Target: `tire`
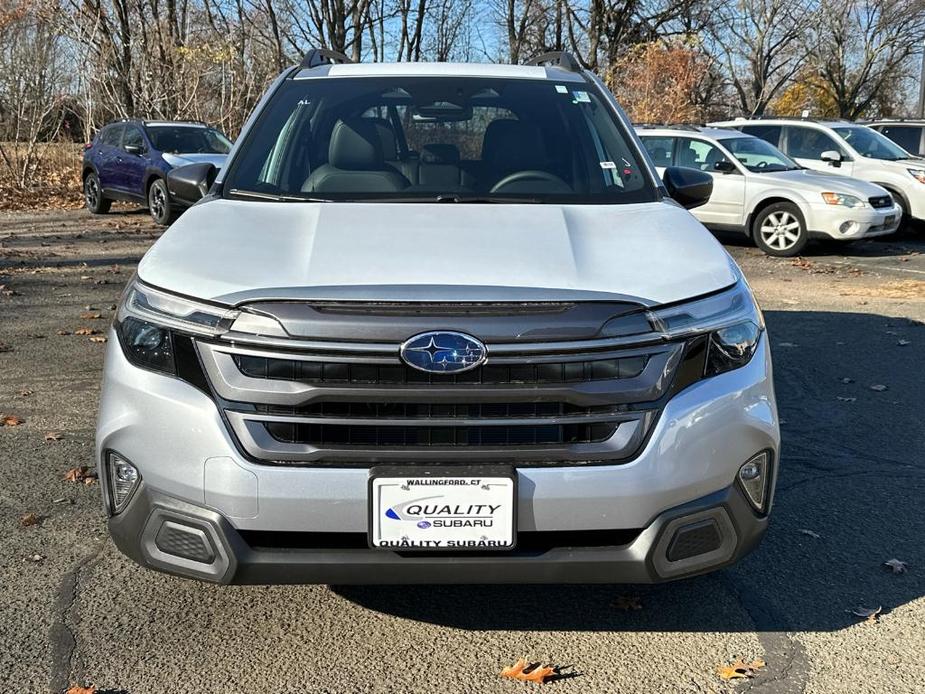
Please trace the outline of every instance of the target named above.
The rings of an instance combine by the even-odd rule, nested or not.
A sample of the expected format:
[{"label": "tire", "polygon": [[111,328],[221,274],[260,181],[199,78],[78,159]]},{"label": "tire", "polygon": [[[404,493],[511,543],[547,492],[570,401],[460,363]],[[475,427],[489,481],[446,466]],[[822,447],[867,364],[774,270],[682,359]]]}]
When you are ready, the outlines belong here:
[{"label": "tire", "polygon": [[781,202],[772,204],[765,208],[756,216],[753,226],[753,239],[758,248],[768,255],[780,257],[792,257],[800,254],[808,242],[809,237],[805,222],[799,208],[792,203]]},{"label": "tire", "polygon": [[111,201],[103,196],[102,190],[97,173],[92,172],[85,177],[83,186],[84,198],[86,207],[92,214],[104,214],[108,212],[111,206]]},{"label": "tire", "polygon": [[910,232],[914,231],[913,222],[909,215],[908,206],[906,202],[902,196],[890,190],[888,190],[895,203],[900,208],[900,221],[896,231],[896,233]]},{"label": "tire", "polygon": [[147,198],[149,211],[154,222],[159,225],[166,226],[170,224],[175,218],[175,212],[171,203],[168,191],[164,180],[160,178],[155,178],[149,186]]}]

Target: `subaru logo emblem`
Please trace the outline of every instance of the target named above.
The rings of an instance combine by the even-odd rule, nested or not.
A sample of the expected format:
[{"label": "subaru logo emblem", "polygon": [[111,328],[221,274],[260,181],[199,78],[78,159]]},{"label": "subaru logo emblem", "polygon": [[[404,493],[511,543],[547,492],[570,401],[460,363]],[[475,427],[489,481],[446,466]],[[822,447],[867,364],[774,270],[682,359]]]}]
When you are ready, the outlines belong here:
[{"label": "subaru logo emblem", "polygon": [[405,363],[418,370],[434,373],[456,373],[476,368],[485,362],[487,354],[486,346],[476,338],[462,333],[445,331],[434,331],[420,334],[411,338],[401,346],[400,355]]}]

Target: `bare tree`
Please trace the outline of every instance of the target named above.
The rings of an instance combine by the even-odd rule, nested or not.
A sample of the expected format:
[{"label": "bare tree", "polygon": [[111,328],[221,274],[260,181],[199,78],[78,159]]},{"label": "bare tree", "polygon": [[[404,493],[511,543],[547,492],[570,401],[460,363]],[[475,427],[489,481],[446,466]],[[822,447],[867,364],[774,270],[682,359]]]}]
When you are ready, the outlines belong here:
[{"label": "bare tree", "polygon": [[811,23],[812,8],[807,0],[742,0],[734,5],[720,1],[714,9],[710,32],[720,58],[725,64],[727,77],[737,97],[739,110],[748,115],[762,115],[775,97],[791,80],[804,63],[809,53],[809,28]]},{"label": "bare tree", "polygon": [[868,112],[883,95],[884,90],[894,88],[910,68],[910,57],[920,53],[922,38],[925,33],[925,3],[918,0],[823,0],[816,32],[812,41],[812,55],[823,87],[835,102],[840,116],[850,119],[855,119]]}]

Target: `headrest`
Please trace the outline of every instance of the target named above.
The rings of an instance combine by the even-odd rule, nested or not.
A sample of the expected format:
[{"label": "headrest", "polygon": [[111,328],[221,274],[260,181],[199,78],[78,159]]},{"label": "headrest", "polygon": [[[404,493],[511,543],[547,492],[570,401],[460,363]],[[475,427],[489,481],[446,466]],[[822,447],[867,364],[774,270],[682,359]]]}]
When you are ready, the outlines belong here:
[{"label": "headrest", "polygon": [[512,119],[501,119],[490,122],[484,133],[481,159],[501,171],[512,171],[548,168],[548,160],[544,141],[538,127]]},{"label": "headrest", "polygon": [[422,146],[421,159],[421,163],[426,164],[458,164],[460,160],[460,154],[459,150],[455,145],[449,144],[430,144]]},{"label": "headrest", "polygon": [[328,156],[329,164],[336,168],[346,170],[378,170],[384,167],[383,147],[377,126],[371,119],[355,118],[347,120],[339,120],[334,126],[330,140]]}]

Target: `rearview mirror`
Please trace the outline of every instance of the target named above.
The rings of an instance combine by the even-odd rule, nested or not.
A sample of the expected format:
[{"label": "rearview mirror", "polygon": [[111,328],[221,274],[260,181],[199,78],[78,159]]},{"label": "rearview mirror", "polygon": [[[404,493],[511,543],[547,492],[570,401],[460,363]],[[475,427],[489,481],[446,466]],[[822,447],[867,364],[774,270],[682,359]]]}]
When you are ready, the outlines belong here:
[{"label": "rearview mirror", "polygon": [[722,173],[731,173],[737,170],[734,163],[728,160],[720,160],[715,162],[713,167],[715,171]]},{"label": "rearview mirror", "polygon": [[841,154],[837,151],[833,150],[829,150],[821,153],[820,157],[822,161],[827,162],[837,167],[841,165],[842,158]]},{"label": "rearview mirror", "polygon": [[712,193],[713,187],[713,179],[708,173],[693,169],[681,167],[667,167],[663,175],[663,181],[670,197],[687,209],[692,209],[707,203]]},{"label": "rearview mirror", "polygon": [[190,204],[197,202],[206,195],[217,177],[218,170],[212,163],[195,163],[176,168],[168,172],[167,177],[168,188],[171,195],[180,201]]}]

